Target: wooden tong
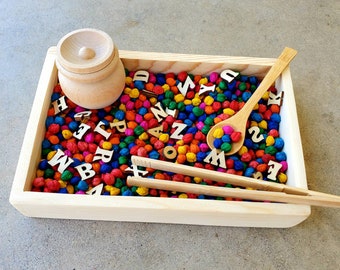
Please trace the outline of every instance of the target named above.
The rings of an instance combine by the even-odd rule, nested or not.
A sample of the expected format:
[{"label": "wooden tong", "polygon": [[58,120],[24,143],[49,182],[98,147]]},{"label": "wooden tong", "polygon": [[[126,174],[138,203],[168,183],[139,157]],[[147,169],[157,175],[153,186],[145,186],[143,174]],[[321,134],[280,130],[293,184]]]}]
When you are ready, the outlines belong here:
[{"label": "wooden tong", "polygon": [[252,178],[224,173],[195,167],[137,156],[131,156],[132,164],[144,167],[156,169],[196,177],[204,178],[219,182],[235,185],[236,186],[252,188],[253,190],[234,188],[219,187],[213,186],[171,181],[140,177],[141,176],[128,176],[127,181],[129,185],[140,186],[164,190],[206,195],[224,197],[239,198],[249,200],[278,202],[340,208],[340,196],[333,195],[296,187],[292,187],[282,184],[260,180]]}]

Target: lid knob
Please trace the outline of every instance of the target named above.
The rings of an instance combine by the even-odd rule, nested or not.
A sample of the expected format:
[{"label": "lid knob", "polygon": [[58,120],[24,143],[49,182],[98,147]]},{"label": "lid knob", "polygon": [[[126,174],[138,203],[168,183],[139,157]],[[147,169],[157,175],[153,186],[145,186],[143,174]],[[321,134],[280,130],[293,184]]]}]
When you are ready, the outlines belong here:
[{"label": "lid knob", "polygon": [[85,47],[81,47],[78,53],[79,57],[80,57],[85,60],[91,59],[95,57],[96,54],[94,50],[90,48],[83,46]]}]

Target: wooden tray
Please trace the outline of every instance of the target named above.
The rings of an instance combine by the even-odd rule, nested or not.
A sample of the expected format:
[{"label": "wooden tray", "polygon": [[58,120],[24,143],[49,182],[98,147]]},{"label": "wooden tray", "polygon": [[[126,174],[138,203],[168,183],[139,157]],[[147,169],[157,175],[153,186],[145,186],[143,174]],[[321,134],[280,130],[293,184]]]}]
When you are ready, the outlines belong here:
[{"label": "wooden tray", "polygon": [[[55,65],[56,47],[51,47],[48,51],[42,71],[22,147],[10,196],[10,203],[23,214],[30,217],[97,220],[169,223],[249,227],[276,227],[281,228],[294,226],[307,218],[311,210],[310,206],[278,203],[247,202],[165,198],[112,196],[91,196],[53,193],[31,192],[31,187],[41,155],[41,144],[45,131],[45,122],[52,91],[57,82],[57,70]],[[239,71],[245,75],[254,75],[262,78],[276,59],[260,58],[195,55],[137,52],[120,50],[119,53],[125,67],[130,70],[144,69],[154,72],[176,72],[185,71],[195,74],[205,75],[214,71],[219,72],[228,69]],[[307,188],[304,162],[295,102],[290,72],[288,67],[275,83],[278,90],[284,89],[284,100],[281,110],[281,116],[280,133],[285,142],[284,150],[287,154],[289,167],[287,174],[288,178],[287,185],[303,188]]]}]

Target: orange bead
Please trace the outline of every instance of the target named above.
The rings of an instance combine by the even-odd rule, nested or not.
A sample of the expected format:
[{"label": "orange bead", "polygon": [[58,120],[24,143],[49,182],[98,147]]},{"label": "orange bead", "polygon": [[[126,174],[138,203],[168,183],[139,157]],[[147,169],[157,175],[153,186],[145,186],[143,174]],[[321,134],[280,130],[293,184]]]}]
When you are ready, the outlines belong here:
[{"label": "orange bead", "polygon": [[186,155],[184,154],[178,154],[177,159],[176,158],[177,163],[181,164],[185,163],[186,159]]},{"label": "orange bead", "polygon": [[135,129],[138,125],[135,121],[130,121],[127,123],[127,127],[131,129]]},{"label": "orange bead", "polygon": [[127,121],[134,121],[136,116],[135,112],[131,111],[126,111],[125,118]]},{"label": "orange bead", "polygon": [[94,162],[93,164],[92,162],[92,167],[95,172],[98,173],[100,172],[100,169],[101,167],[99,162]]},{"label": "orange bead", "polygon": [[280,106],[276,105],[278,104],[273,104],[272,106],[271,104],[270,110],[274,113],[279,113],[280,111]]},{"label": "orange bead", "polygon": [[145,89],[149,91],[152,91],[154,87],[154,84],[152,83],[149,83],[145,84]]},{"label": "orange bead", "polygon": [[50,135],[52,136],[49,136],[48,140],[53,144],[54,144],[54,145],[59,143],[59,139],[58,136],[54,135]]},{"label": "orange bead", "polygon": [[164,180],[165,178],[164,174],[160,173],[156,173],[154,177],[156,179]]},{"label": "orange bead", "polygon": [[108,141],[112,144],[118,145],[120,142],[120,138],[117,136],[113,137]]},{"label": "orange bead", "polygon": [[154,114],[150,112],[148,114],[147,112],[144,116],[144,119],[148,121],[154,118]]}]

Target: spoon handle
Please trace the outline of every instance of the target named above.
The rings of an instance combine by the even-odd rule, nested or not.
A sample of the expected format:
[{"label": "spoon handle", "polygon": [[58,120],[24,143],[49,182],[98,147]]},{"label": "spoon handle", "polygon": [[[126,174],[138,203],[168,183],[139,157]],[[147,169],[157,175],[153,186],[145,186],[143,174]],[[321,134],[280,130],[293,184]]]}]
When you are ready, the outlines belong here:
[{"label": "spoon handle", "polygon": [[246,103],[242,109],[242,110],[250,112],[265,93],[289,64],[293,58],[294,58],[297,53],[297,51],[291,48],[286,47],[270,69],[267,74],[263,79],[259,86]]}]

